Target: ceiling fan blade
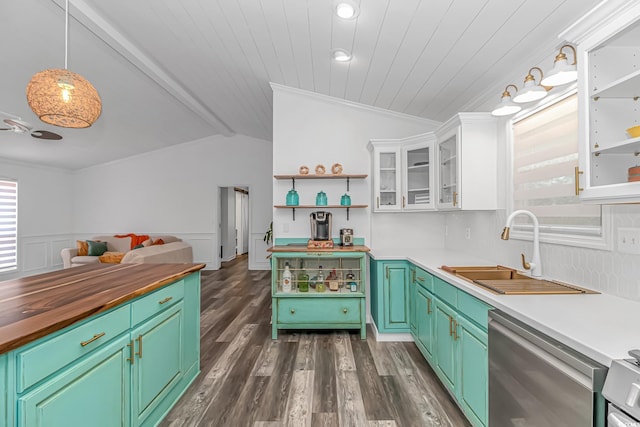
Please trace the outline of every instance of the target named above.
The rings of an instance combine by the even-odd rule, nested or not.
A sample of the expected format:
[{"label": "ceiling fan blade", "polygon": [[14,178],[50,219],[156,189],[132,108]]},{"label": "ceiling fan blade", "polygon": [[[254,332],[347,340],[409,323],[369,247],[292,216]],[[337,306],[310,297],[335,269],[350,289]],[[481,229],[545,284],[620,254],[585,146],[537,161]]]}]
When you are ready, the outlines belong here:
[{"label": "ceiling fan blade", "polygon": [[37,130],[33,132],[32,131],[31,136],[38,139],[51,140],[61,140],[62,136],[53,132],[48,131],[44,130]]}]

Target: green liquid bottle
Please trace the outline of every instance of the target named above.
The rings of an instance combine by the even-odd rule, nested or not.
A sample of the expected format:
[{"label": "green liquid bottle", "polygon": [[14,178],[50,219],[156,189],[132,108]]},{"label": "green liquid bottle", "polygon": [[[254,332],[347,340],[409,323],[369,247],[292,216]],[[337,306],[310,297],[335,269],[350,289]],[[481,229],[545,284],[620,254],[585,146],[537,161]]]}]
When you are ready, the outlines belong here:
[{"label": "green liquid bottle", "polygon": [[298,275],[298,291],[301,292],[308,292],[309,290],[309,276],[304,269],[303,261],[301,259],[300,270],[301,271]]},{"label": "green liquid bottle", "polygon": [[324,274],[322,268],[322,266],[319,266],[319,270],[317,276],[316,288],[316,292],[325,292],[326,287],[325,286],[325,281]]}]

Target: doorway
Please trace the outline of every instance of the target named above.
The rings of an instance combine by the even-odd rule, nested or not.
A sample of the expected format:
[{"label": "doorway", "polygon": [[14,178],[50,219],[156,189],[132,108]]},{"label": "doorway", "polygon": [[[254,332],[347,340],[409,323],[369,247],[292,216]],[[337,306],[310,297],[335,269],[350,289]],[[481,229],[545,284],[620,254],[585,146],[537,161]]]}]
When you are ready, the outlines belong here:
[{"label": "doorway", "polygon": [[249,191],[248,187],[240,186],[230,186],[228,187],[219,187],[219,240],[218,259],[219,263],[233,260],[238,255],[248,255],[249,249],[249,217],[250,213],[249,206]]}]

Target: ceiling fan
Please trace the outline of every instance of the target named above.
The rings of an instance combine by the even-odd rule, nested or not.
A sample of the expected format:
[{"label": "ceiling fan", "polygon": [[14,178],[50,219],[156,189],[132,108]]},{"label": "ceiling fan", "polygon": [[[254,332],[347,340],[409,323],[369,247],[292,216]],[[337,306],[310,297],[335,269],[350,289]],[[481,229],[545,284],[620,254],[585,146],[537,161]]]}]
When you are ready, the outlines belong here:
[{"label": "ceiling fan", "polygon": [[8,131],[20,134],[28,134],[37,139],[52,140],[61,140],[63,136],[46,130],[33,130],[33,126],[19,117],[0,111],[0,116],[4,116],[2,123],[9,127],[0,127],[0,131]]}]

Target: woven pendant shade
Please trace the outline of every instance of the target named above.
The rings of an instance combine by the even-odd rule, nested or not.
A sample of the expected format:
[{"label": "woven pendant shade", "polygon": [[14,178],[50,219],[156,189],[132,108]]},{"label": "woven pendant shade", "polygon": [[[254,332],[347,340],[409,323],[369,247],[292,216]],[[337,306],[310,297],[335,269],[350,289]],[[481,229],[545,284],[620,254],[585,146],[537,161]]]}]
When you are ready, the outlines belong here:
[{"label": "woven pendant shade", "polygon": [[26,93],[28,103],[32,110],[43,122],[62,127],[71,128],[85,128],[90,126],[97,120],[101,113],[101,99],[96,89],[83,77],[66,69],[48,69],[35,74],[27,86]]}]

